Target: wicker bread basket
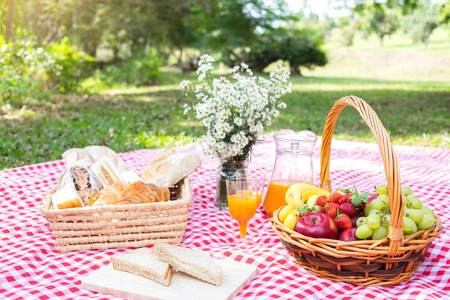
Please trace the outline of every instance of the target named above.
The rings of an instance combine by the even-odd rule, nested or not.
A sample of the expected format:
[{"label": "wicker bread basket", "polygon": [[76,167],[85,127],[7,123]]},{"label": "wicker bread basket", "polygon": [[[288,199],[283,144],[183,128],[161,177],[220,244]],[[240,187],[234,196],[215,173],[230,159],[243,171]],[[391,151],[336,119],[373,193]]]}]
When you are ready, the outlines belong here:
[{"label": "wicker bread basket", "polygon": [[54,187],[46,196],[41,211],[49,222],[58,247],[58,251],[62,252],[127,247],[141,247],[151,245],[160,242],[177,244],[181,242],[186,229],[190,204],[192,198],[189,178],[186,177],[177,184],[169,188],[171,193],[170,201],[144,204],[110,205],[95,207],[90,207],[55,210],[52,205],[50,195],[56,191]]},{"label": "wicker bread basket", "polygon": [[373,286],[377,285],[386,286],[409,280],[416,270],[432,242],[442,231],[441,221],[437,215],[435,224],[429,229],[420,231],[404,237],[402,227],[404,204],[404,197],[401,190],[401,184],[398,165],[395,154],[387,133],[376,114],[364,100],[354,96],[340,98],[332,108],[327,118],[322,138],[321,157],[321,187],[331,192],[330,173],[330,152],[332,136],[337,118],[345,106],[349,105],[354,107],[360,114],[371,130],[374,135],[383,159],[388,188],[389,199],[391,210],[391,220],[387,237],[382,240],[363,240],[350,242],[328,239],[319,239],[305,236],[289,229],[278,220],[278,210],[271,219],[271,225],[280,237],[282,243],[300,266],[317,276],[336,281],[365,286]]}]

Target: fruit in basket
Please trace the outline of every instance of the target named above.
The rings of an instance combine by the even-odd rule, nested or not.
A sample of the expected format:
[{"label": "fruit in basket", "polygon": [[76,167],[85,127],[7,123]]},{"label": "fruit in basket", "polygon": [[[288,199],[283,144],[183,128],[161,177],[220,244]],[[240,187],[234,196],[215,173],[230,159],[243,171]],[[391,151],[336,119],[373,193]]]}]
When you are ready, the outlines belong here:
[{"label": "fruit in basket", "polygon": [[433,226],[435,222],[435,218],[434,214],[424,214],[422,221],[419,223],[418,228],[420,230],[426,230]]},{"label": "fruit in basket", "polygon": [[356,228],[357,227],[357,223],[356,225],[358,219],[362,216],[360,215],[356,215],[352,217],[351,218],[352,224],[353,225],[351,226]]},{"label": "fruit in basket", "polygon": [[315,204],[319,206],[320,206],[324,207],[328,201],[328,200],[327,196],[323,195],[320,195],[317,199]]},{"label": "fruit in basket", "polygon": [[412,194],[412,190],[408,187],[407,186],[403,186],[402,188],[402,192],[404,196],[407,196]]},{"label": "fruit in basket", "polygon": [[338,189],[336,189],[329,197],[329,202],[335,203],[339,203],[339,201],[343,196],[344,198],[345,194],[342,190]]},{"label": "fruit in basket", "polygon": [[386,195],[388,194],[387,185],[385,184],[381,184],[377,186],[376,187],[376,191],[378,195]]},{"label": "fruit in basket", "polygon": [[420,209],[423,205],[421,201],[415,196],[416,197],[409,197],[412,195],[409,195],[405,200],[405,206],[408,208],[416,209]]},{"label": "fruit in basket", "polygon": [[300,216],[298,210],[294,210],[286,217],[283,223],[283,224],[291,230],[294,230],[294,228],[296,224],[299,219]]},{"label": "fruit in basket", "polygon": [[339,240],[344,241],[357,241],[358,239],[356,236],[356,229],[358,228],[353,227],[351,228],[345,229],[345,230],[341,232],[338,238]]},{"label": "fruit in basket", "polygon": [[345,214],[349,216],[350,217],[352,217],[356,215],[356,209],[354,205],[350,203],[341,203],[339,207],[339,211],[340,211]]},{"label": "fruit in basket", "polygon": [[388,229],[382,226],[380,226],[376,229],[375,229],[372,235],[372,239],[375,240],[380,240],[386,238],[388,234]]},{"label": "fruit in basket", "polygon": [[278,215],[279,220],[283,223],[289,214],[297,208],[293,205],[286,205],[288,206],[284,206],[280,211]]},{"label": "fruit in basket", "polygon": [[350,200],[353,195],[353,193],[348,193],[346,194],[339,199],[338,202],[340,204],[347,203],[351,203],[351,200]]},{"label": "fruit in basket", "polygon": [[309,207],[314,207],[312,206],[316,205],[316,202],[318,198],[322,196],[327,197],[323,195],[313,195],[311,196],[310,196],[307,202],[307,203]]},{"label": "fruit in basket", "polygon": [[365,217],[359,217],[356,222],[356,227],[359,227],[363,225],[363,224],[367,224],[367,218]]},{"label": "fruit in basket", "polygon": [[327,196],[331,194],[327,191],[311,184],[305,183],[297,183],[291,186],[290,186],[285,195],[285,200],[287,204],[291,204],[295,205],[299,207],[306,203],[311,196],[316,195],[325,195]]},{"label": "fruit in basket", "polygon": [[391,221],[391,215],[389,214],[384,214],[381,218],[381,226],[386,227],[384,228],[389,229],[390,219]]},{"label": "fruit in basket", "polygon": [[300,217],[300,218],[295,225],[294,230],[299,233],[310,237],[317,238],[321,238],[336,239],[339,234],[339,230],[335,220],[326,214],[321,213],[317,212],[310,212]]},{"label": "fruit in basket", "polygon": [[330,216],[331,218],[335,219],[337,216],[337,212],[339,208],[339,204],[338,203],[328,202],[325,206],[324,208],[326,212],[326,214]]},{"label": "fruit in basket", "polygon": [[366,224],[364,224],[357,228],[355,234],[358,239],[366,239],[372,236],[373,232],[373,229],[368,226],[370,225]]},{"label": "fruit in basket", "polygon": [[404,216],[408,217],[413,220],[416,224],[419,224],[422,220],[424,216],[424,212],[419,209],[408,209],[408,208],[404,210]]},{"label": "fruit in basket", "polygon": [[412,219],[411,219],[407,217],[403,217],[403,230],[406,235],[412,234],[416,232],[417,232],[418,227],[417,226]]},{"label": "fruit in basket", "polygon": [[374,230],[380,227],[381,221],[381,220],[378,214],[374,213],[376,214],[370,214],[367,218],[367,224],[368,224],[370,228],[374,229]]},{"label": "fruit in basket", "polygon": [[427,206],[423,206],[419,209],[425,214],[430,214],[434,216],[434,212],[428,207]]},{"label": "fruit in basket", "polygon": [[336,219],[336,223],[339,228],[339,229],[344,230],[351,228],[352,228],[352,223],[350,217],[346,214],[345,213],[343,214],[339,213]]}]

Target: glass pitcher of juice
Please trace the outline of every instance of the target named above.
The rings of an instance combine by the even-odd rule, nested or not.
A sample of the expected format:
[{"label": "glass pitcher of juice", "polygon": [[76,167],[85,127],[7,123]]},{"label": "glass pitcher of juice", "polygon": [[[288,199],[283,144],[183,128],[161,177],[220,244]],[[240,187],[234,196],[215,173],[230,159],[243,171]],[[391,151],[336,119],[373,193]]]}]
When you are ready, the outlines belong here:
[{"label": "glass pitcher of juice", "polygon": [[267,214],[272,217],[274,211],[286,204],[285,199],[285,194],[289,187],[295,183],[304,182],[314,184],[313,162],[312,160],[313,150],[317,140],[317,136],[312,131],[307,131],[295,132],[286,128],[277,132],[274,136],[276,147],[276,156],[271,178],[270,182],[263,205]]}]

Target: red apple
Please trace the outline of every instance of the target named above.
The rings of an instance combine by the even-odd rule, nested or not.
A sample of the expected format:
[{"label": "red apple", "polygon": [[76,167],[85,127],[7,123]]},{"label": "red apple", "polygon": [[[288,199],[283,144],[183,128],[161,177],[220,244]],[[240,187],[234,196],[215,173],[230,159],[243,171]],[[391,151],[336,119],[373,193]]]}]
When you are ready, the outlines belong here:
[{"label": "red apple", "polygon": [[334,219],[327,215],[323,213],[313,211],[306,214],[301,217],[295,224],[294,231],[307,236],[315,238],[320,238],[337,239],[339,234],[339,230],[337,225]]},{"label": "red apple", "polygon": [[341,232],[338,239],[342,241],[356,241],[358,240],[355,233],[357,228],[356,227],[352,227],[352,228],[345,229],[345,230]]}]

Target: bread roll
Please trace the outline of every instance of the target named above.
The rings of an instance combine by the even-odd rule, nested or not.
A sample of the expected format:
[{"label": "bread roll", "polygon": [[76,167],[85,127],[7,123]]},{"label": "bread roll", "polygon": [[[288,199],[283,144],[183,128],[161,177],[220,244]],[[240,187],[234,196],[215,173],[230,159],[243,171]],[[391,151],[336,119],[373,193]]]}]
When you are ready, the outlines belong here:
[{"label": "bread roll", "polygon": [[117,204],[131,204],[148,203],[161,202],[168,201],[170,197],[170,191],[165,187],[158,187],[152,184],[145,184],[141,180],[130,185],[127,190],[123,199]]},{"label": "bread roll", "polygon": [[91,171],[99,178],[102,183],[104,187],[108,187],[112,186],[115,182],[119,181],[123,181],[123,177],[117,168],[114,164],[108,157],[105,156],[96,162],[91,166]]},{"label": "bread roll", "polygon": [[89,201],[89,206],[95,207],[96,206],[111,205],[115,205],[119,203],[121,198],[120,198],[119,194],[114,191],[111,189],[105,189],[101,191],[94,193],[91,197]]},{"label": "bread roll", "polygon": [[169,187],[175,184],[199,167],[201,163],[199,156],[193,152],[185,151],[179,151],[172,149],[168,149],[153,159],[147,166],[143,173],[142,177],[146,182],[156,184],[154,185]]},{"label": "bread roll", "polygon": [[84,206],[82,202],[80,197],[76,191],[73,183],[67,183],[66,185],[51,195],[52,203],[55,210],[60,209],[65,209],[69,208],[82,207]]},{"label": "bread roll", "polygon": [[124,171],[126,172],[121,172],[121,174],[124,179],[124,181],[128,182],[130,184],[135,183],[133,182],[141,181],[145,183],[146,183],[142,178],[138,176],[135,172],[131,171]]},{"label": "bread roll", "polygon": [[104,188],[102,184],[89,169],[81,167],[75,166],[65,170],[61,175],[58,181],[58,188],[62,188],[68,184],[72,184],[77,192],[83,203],[86,207],[89,203],[89,200],[92,194]]},{"label": "bread roll", "polygon": [[87,168],[94,163],[93,162],[88,155],[83,149],[78,148],[74,148],[66,151],[62,154],[63,159],[64,159],[66,164],[69,168],[73,166],[79,166]]},{"label": "bread roll", "polygon": [[124,161],[111,149],[106,146],[99,146],[95,145],[93,146],[89,146],[84,148],[85,152],[89,155],[93,162],[97,162],[99,161],[104,157],[108,157],[114,164],[118,169],[121,172],[127,171],[129,170]]}]

